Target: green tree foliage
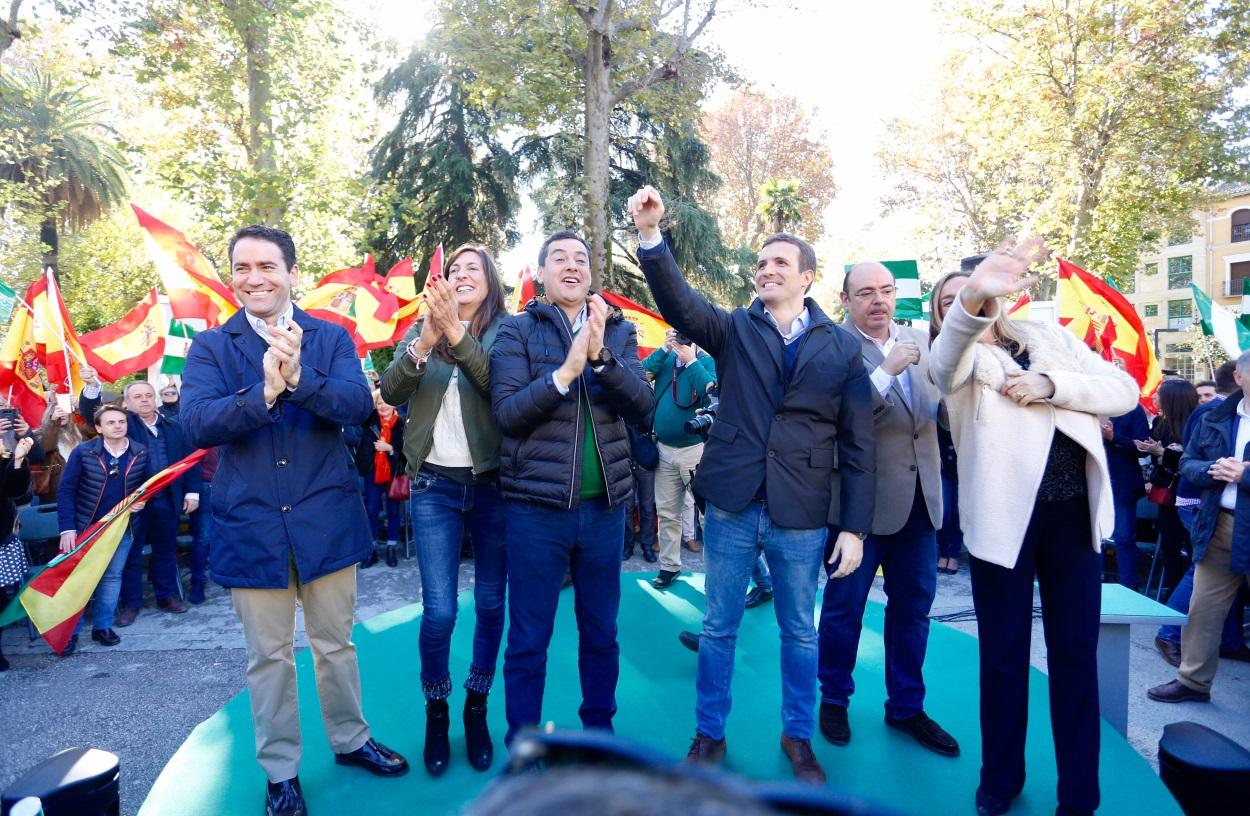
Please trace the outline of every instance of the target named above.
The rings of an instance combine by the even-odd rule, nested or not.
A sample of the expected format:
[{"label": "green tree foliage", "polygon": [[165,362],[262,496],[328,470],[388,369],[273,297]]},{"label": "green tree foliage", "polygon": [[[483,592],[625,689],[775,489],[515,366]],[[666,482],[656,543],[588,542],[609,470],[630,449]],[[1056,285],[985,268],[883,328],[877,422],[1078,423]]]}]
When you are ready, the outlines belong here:
[{"label": "green tree foliage", "polygon": [[160,288],[156,269],[147,251],[142,232],[128,208],[118,208],[102,218],[68,236],[62,245],[60,275],[62,293],[76,331],[83,333],[100,328],[118,319],[148,293],[153,286]]},{"label": "green tree foliage", "polygon": [[406,256],[419,261],[422,271],[438,243],[448,250],[467,242],[482,243],[498,253],[518,240],[515,220],[520,202],[516,191],[517,165],[510,152],[501,144],[495,123],[487,111],[466,101],[464,74],[448,66],[445,56],[417,47],[403,63],[389,71],[375,89],[379,104],[399,104],[399,118],[372,150],[374,208],[367,242],[382,258],[392,262]]},{"label": "green tree foliage", "polygon": [[881,157],[895,189],[886,200],[887,209],[918,210],[935,255],[946,264],[962,253],[989,248],[1010,231],[1040,232],[1055,250],[1094,273],[1119,281],[1132,272],[1141,251],[1176,228],[1190,229],[1189,218],[1212,180],[1237,175],[1245,165],[1247,110],[1235,94],[1248,77],[1247,2],[1212,4],[1196,0],[1086,0],[1041,4],[1018,0],[989,4],[960,0],[955,9],[965,31],[977,44],[949,61],[932,108],[909,120],[893,122]]},{"label": "green tree foliage", "polygon": [[68,87],[46,72],[33,69],[8,73],[0,79],[0,131],[6,134],[0,147],[0,180],[26,186],[40,207],[40,240],[47,250],[42,262],[56,269],[61,227],[77,228],[96,220],[110,207],[124,202],[127,179],[126,161],[114,143],[117,134],[103,120],[105,103],[79,87]]},{"label": "green tree foliage", "polygon": [[[594,283],[597,287],[609,267],[611,171],[615,122],[625,103],[633,101],[662,121],[678,121],[695,113],[709,78],[724,71],[719,57],[692,47],[715,14],[718,0],[495,0],[443,0],[440,35],[447,49],[470,72],[469,101],[496,113],[502,124],[516,126],[541,136],[578,134],[582,169],[576,178],[586,239],[590,242]],[[680,84],[682,93],[656,92]],[[565,151],[574,144],[564,140],[557,148]]]},{"label": "green tree foliage", "polygon": [[762,185],[757,213],[762,216],[774,233],[794,231],[802,220],[806,199],[800,194],[800,182],[796,180],[770,179]]}]

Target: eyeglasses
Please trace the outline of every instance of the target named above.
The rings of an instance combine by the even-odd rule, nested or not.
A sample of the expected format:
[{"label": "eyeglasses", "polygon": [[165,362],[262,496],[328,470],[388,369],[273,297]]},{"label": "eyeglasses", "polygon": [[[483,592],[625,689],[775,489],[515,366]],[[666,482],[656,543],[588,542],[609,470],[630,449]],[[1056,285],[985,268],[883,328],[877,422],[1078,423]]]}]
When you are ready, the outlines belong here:
[{"label": "eyeglasses", "polygon": [[879,295],[884,298],[890,298],[895,296],[897,291],[896,287],[892,286],[887,286],[880,289],[867,289],[854,292],[852,296],[857,299],[865,302],[873,300]]}]

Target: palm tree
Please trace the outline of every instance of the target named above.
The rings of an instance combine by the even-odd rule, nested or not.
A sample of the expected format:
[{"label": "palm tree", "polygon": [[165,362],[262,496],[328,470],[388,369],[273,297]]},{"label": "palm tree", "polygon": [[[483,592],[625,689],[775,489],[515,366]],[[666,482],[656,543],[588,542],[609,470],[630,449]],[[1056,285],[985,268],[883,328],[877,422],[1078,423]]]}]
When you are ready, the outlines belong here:
[{"label": "palm tree", "polygon": [[28,186],[43,206],[40,240],[48,248],[43,262],[55,271],[60,227],[75,229],[98,219],[109,207],[124,203],[127,177],[126,161],[114,142],[118,134],[103,121],[106,103],[78,88],[67,88],[45,72],[32,70],[0,77],[0,154],[0,179]]},{"label": "palm tree", "polygon": [[761,189],[762,200],[757,210],[771,225],[773,232],[783,232],[796,227],[801,219],[801,208],[806,204],[806,200],[799,192],[799,182],[795,180],[785,180],[773,179],[766,182]]}]

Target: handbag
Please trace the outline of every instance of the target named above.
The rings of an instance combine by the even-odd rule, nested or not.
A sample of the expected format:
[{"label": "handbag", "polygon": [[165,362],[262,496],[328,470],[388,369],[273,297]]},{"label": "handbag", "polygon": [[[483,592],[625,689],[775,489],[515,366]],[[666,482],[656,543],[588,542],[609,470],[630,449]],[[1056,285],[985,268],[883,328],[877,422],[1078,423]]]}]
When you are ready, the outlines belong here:
[{"label": "handbag", "polygon": [[1149,501],[1157,505],[1164,506],[1172,504],[1174,500],[1174,495],[1172,489],[1165,485],[1158,485],[1152,484],[1151,488],[1147,495]]},{"label": "handbag", "polygon": [[410,477],[404,473],[391,479],[386,496],[389,500],[398,501],[409,500],[411,493],[411,484]]},{"label": "handbag", "polygon": [[9,594],[8,589],[16,590],[25,582],[30,568],[30,563],[25,545],[16,534],[11,534],[0,543],[0,589],[6,590],[5,594]]}]

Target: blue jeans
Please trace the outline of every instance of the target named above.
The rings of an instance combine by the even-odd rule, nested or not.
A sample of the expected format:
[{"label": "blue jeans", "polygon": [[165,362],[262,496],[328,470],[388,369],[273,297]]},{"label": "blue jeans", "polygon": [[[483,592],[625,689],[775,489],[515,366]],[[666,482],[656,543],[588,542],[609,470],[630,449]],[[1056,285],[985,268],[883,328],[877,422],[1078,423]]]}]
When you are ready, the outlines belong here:
[{"label": "blue jeans", "polygon": [[449,665],[450,644],[457,617],[458,582],[461,542],[466,524],[470,529],[474,544],[474,589],[475,623],[471,666],[464,688],[488,694],[493,681],[504,625],[507,566],[504,532],[505,520],[503,506],[496,484],[466,486],[423,470],[412,483],[410,501],[412,524],[420,532],[415,541],[421,582],[423,610],[419,636],[422,687],[427,699],[445,699],[451,692]]},{"label": "blue jeans", "polygon": [[[122,578],[128,555],[132,547],[133,537],[129,528],[123,535],[92,596],[92,627],[95,632],[112,628],[122,584]],[[82,627],[85,614],[79,621],[75,629],[75,635]]]},{"label": "blue jeans", "polygon": [[786,528],[774,525],[764,502],[753,501],[743,510],[734,514],[707,504],[704,533],[707,607],[700,642],[696,688],[696,712],[697,732],[716,741],[723,738],[732,702],[731,687],[737,634],[743,615],[747,586],[761,550],[766,555],[774,586],[774,611],[779,625],[781,641],[782,717],[784,734],[795,739],[811,739],[814,728],[818,647],[814,616],[815,597],[827,528],[807,529]]},{"label": "blue jeans", "polygon": [[211,548],[212,520],[212,482],[204,482],[200,490],[200,502],[195,512],[190,515],[190,530],[193,540],[190,556],[190,570],[193,583],[204,584]]},{"label": "blue jeans", "polygon": [[172,495],[167,493],[156,497],[139,513],[132,515],[130,528],[134,540],[124,570],[119,605],[137,609],[143,606],[143,578],[142,561],[144,545],[150,545],[149,575],[156,600],[160,601],[177,595],[177,558],[176,541],[180,509],[174,507]]},{"label": "blue jeans", "polygon": [[[633,470],[635,491],[625,505],[625,544],[630,545],[636,540],[641,546],[654,548],[657,542],[657,508],[655,498],[655,472],[637,466]],[[636,510],[638,521],[638,533],[635,539],[633,533],[633,518]]]},{"label": "blue jeans", "polygon": [[1136,591],[1139,587],[1138,554],[1136,535],[1136,510],[1137,500],[1132,498],[1115,499],[1114,505],[1115,515],[1115,524],[1112,539],[1115,550],[1120,584]]},{"label": "blue jeans", "polygon": [[398,501],[388,498],[389,482],[385,484],[376,484],[370,476],[365,479],[364,499],[370,526],[371,540],[377,541],[380,527],[380,515],[383,503],[385,502],[387,522],[387,541],[398,541],[400,530],[401,505]]},{"label": "blue jeans", "polygon": [[773,582],[766,559],[762,551],[757,558],[751,574],[751,578],[756,587],[764,591],[772,593],[773,589]]},{"label": "blue jeans", "polygon": [[521,728],[540,724],[549,648],[565,572],[572,573],[574,608],[579,636],[578,664],[582,698],[579,715],[584,727],[612,730],[619,668],[617,625],[620,597],[621,549],[625,526],[623,506],[610,507],[605,499],[582,500],[573,510],[556,509],[524,501],[508,501],[507,547],[509,566],[509,625],[504,665],[508,743]]},{"label": "blue jeans", "polygon": [[949,559],[959,559],[963,549],[963,534],[960,524],[958,505],[958,480],[942,477],[942,483],[944,514],[941,528],[937,532],[938,557]]},{"label": "blue jeans", "polygon": [[909,517],[900,531],[889,535],[869,535],[863,542],[863,561],[853,573],[841,579],[831,579],[826,583],[819,624],[820,650],[819,676],[822,702],[847,707],[855,687],[853,675],[866,603],[878,566],[882,568],[886,601],[884,630],[886,699],[885,712],[892,720],[901,720],[923,712],[925,690],[923,668],[930,625],[928,616],[936,593],[936,533],[930,520],[925,500],[918,483]]}]

